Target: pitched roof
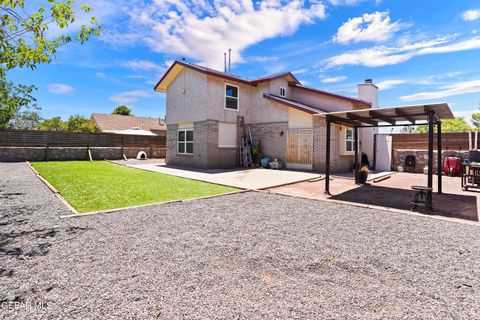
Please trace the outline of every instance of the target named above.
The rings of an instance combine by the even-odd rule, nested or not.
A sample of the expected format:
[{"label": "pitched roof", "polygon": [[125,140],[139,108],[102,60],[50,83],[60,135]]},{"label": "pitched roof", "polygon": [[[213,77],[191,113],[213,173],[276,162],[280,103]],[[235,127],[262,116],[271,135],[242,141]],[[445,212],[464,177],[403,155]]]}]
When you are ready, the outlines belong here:
[{"label": "pitched roof", "polygon": [[[207,75],[212,76],[218,77],[224,79],[241,83],[247,85],[251,86],[255,86],[259,83],[270,81],[284,77],[289,77],[293,83],[300,83],[298,79],[290,72],[287,72],[263,77],[253,80],[249,80],[245,78],[235,75],[223,72],[206,67],[184,61],[176,60],[170,67],[162,77],[159,82],[155,85],[154,90],[162,92],[166,92],[166,87],[168,87],[169,82],[174,79],[181,69],[178,68],[188,68]],[[174,77],[168,77],[173,73]]]},{"label": "pitched roof", "polygon": [[254,80],[250,80],[234,75],[184,61],[176,60],[170,67],[155,86],[153,90],[161,92],[166,92],[168,85],[172,82],[184,67],[207,75],[241,83],[250,86],[257,86],[259,83],[266,82],[285,77],[290,79],[289,86],[310,91],[320,94],[325,95],[352,102],[358,106],[366,108],[371,108],[371,103],[358,99],[313,88],[302,85],[298,79],[290,72],[286,72],[262,77]]},{"label": "pitched roof", "polygon": [[322,90],[306,86],[296,83],[291,82],[290,81],[289,86],[296,88],[302,89],[308,91],[325,95],[340,99],[347,100],[356,104],[358,104],[364,107],[369,108],[371,107],[371,103],[363,100],[338,94],[337,94]]},{"label": "pitched roof", "polygon": [[153,130],[166,130],[166,126],[164,120],[157,118],[140,117],[120,115],[104,114],[93,113],[90,118],[95,121],[100,129],[101,132],[109,132],[126,130],[134,128],[138,128],[142,130],[152,131]]},{"label": "pitched roof", "polygon": [[263,97],[270,100],[301,111],[311,114],[317,114],[324,113],[327,112],[323,110],[318,108],[301,103],[297,101],[278,96],[270,94],[264,93]]}]

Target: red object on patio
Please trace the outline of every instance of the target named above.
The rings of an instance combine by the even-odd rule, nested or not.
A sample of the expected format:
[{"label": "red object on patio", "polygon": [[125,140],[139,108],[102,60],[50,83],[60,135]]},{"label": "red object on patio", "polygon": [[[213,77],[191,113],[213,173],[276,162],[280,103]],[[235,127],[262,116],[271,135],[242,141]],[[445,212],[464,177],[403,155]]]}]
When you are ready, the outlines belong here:
[{"label": "red object on patio", "polygon": [[460,158],[456,157],[445,157],[443,164],[443,171],[446,175],[451,176],[460,176],[462,173],[462,162]]}]

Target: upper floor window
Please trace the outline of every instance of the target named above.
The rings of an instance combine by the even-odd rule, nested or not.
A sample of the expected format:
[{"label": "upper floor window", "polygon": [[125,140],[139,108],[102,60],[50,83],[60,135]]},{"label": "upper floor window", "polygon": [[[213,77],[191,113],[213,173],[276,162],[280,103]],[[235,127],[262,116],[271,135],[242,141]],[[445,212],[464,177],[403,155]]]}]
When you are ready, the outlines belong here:
[{"label": "upper floor window", "polygon": [[227,84],[225,86],[225,108],[233,110],[238,110],[239,90],[240,89],[236,86],[235,86]]},{"label": "upper floor window", "polygon": [[354,133],[352,128],[346,128],[345,133],[345,151],[350,152],[354,151]]},{"label": "upper floor window", "polygon": [[282,97],[286,97],[286,88],[282,87],[280,87],[280,96]]}]

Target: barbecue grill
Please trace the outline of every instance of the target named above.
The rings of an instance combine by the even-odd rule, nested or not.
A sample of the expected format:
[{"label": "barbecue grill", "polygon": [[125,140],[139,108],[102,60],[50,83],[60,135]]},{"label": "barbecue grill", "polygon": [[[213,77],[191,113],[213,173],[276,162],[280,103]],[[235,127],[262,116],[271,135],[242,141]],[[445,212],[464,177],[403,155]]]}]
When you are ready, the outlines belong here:
[{"label": "barbecue grill", "polygon": [[463,190],[468,190],[469,188],[473,188],[480,189],[480,151],[474,150],[469,152],[469,156],[468,160],[464,160],[462,164],[462,174],[461,185]]}]

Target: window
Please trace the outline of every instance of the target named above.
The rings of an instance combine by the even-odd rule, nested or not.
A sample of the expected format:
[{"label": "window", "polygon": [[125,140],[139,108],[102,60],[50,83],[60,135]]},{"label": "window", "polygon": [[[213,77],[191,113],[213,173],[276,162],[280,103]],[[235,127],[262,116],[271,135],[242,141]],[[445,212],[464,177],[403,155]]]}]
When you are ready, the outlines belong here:
[{"label": "window", "polygon": [[228,109],[234,110],[238,110],[239,90],[239,88],[235,86],[226,84],[225,89],[225,108]]},{"label": "window", "polygon": [[179,130],[178,133],[178,148],[177,150],[179,154],[193,154],[193,132],[192,128],[187,130]]},{"label": "window", "polygon": [[219,122],[218,131],[218,147],[221,148],[236,148],[237,144],[237,124],[233,123],[227,123]]},{"label": "window", "polygon": [[345,133],[345,151],[350,152],[354,151],[354,130],[351,128],[346,128]]},{"label": "window", "polygon": [[280,96],[282,97],[286,97],[286,89],[284,87],[280,87]]}]

